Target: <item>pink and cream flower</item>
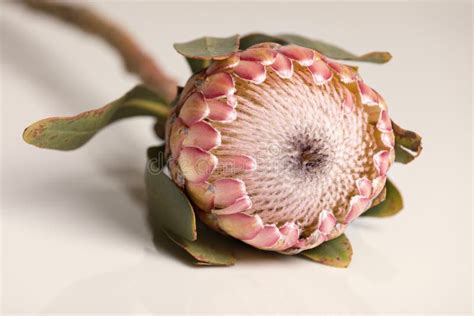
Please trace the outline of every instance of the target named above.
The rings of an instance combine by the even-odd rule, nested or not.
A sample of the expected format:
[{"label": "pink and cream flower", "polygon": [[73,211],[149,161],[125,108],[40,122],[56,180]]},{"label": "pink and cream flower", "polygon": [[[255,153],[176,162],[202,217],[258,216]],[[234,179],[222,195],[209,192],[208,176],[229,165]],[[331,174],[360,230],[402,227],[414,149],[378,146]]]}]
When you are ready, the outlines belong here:
[{"label": "pink and cream flower", "polygon": [[197,214],[208,226],[258,248],[292,254],[315,247],[342,234],[346,226],[368,209],[384,188],[387,172],[394,160],[394,135],[387,107],[382,97],[362,81],[355,68],[331,60],[314,50],[294,45],[282,46],[272,43],[263,43],[238,52],[222,60],[214,60],[208,68],[196,74],[188,81],[168,122],[167,139],[168,166],[174,182],[183,188],[195,205]]}]

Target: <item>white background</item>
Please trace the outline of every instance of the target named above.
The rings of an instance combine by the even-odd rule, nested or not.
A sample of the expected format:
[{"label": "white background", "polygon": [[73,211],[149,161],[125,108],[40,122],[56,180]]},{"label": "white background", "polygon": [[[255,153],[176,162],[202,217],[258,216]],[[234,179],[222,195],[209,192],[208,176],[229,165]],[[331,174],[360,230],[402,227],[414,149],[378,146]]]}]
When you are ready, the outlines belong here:
[{"label": "white background", "polygon": [[38,149],[22,142],[21,133],[27,125],[43,117],[73,114],[102,105],[121,95],[136,83],[136,78],[125,74],[119,59],[105,44],[55,21],[34,14],[12,4],[1,3],[1,196],[1,261],[2,309],[4,313],[80,313],[263,312],[432,313],[470,313],[472,306],[472,206],[471,202],[472,122],[471,94],[472,88],[472,3],[308,3],[174,4],[109,2],[90,4],[125,26],[183,84],[189,74],[185,61],[172,49],[172,44],[206,35],[224,36],[252,31],[295,32],[332,42],[359,53],[375,50],[389,50],[395,58],[387,65],[360,65],[365,80],[385,96],[393,118],[403,126],[416,130],[424,136],[424,151],[418,160],[407,166],[395,165],[390,176],[402,190],[406,207],[397,217],[379,220],[366,218],[357,221],[347,231],[355,252],[351,266],[347,269],[338,269],[316,264],[298,257],[288,257],[239,248],[237,265],[229,268],[197,268],[183,261],[183,255],[163,239],[154,247],[145,217],[143,173],[146,147],[157,143],[151,131],[152,120],[145,118],[132,119],[106,128],[81,150],[66,153]]}]

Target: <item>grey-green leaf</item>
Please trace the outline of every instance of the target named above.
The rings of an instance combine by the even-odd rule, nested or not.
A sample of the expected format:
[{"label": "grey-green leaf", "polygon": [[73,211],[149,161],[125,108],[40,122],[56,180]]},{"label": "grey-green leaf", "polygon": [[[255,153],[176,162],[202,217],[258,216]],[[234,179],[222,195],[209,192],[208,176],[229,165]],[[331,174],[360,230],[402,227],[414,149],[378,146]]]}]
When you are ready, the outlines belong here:
[{"label": "grey-green leaf", "polygon": [[283,45],[285,45],[290,44],[285,39],[279,38],[275,36],[269,35],[262,33],[251,33],[241,37],[240,42],[240,49],[243,50],[247,49],[251,46],[261,43],[268,42],[272,42],[277,43]]},{"label": "grey-green leaf", "polygon": [[197,73],[208,67],[210,64],[210,60],[208,59],[196,59],[187,57],[186,60],[193,74]]},{"label": "grey-green leaf", "polygon": [[316,262],[335,267],[339,267],[344,268],[350,264],[353,252],[352,247],[348,238],[343,234],[336,238],[326,242],[315,248],[304,251],[300,253],[302,255]]},{"label": "grey-green leaf", "polygon": [[253,45],[264,42],[275,42],[283,45],[294,44],[316,50],[329,57],[334,59],[380,63],[387,63],[391,58],[391,54],[387,52],[372,52],[361,55],[357,55],[337,46],[318,40],[311,39],[303,36],[292,34],[269,35],[261,33],[251,33],[241,38],[240,45],[240,49],[245,49]]},{"label": "grey-green leaf", "polygon": [[415,159],[415,155],[408,150],[398,144],[395,144],[395,161],[403,164],[407,164],[409,163]]},{"label": "grey-green leaf", "polygon": [[198,265],[229,266],[235,263],[236,259],[230,249],[233,248],[232,241],[227,237],[213,231],[201,224],[198,224],[198,237],[194,242],[180,237],[173,233],[165,230],[165,234],[174,242],[183,249],[191,256],[195,259],[195,263]]},{"label": "grey-green leaf", "polygon": [[420,135],[412,131],[403,129],[398,125],[392,121],[392,125],[395,136],[395,161],[406,164],[412,161],[419,156],[422,150],[422,139]]},{"label": "grey-green leaf", "polygon": [[174,44],[174,48],[182,55],[189,58],[196,59],[202,59],[206,60],[213,59],[223,59],[229,56],[233,53],[237,51],[239,47],[239,35],[236,34],[232,36],[224,38],[216,37],[204,37],[184,43],[178,43]]},{"label": "grey-green leaf", "polygon": [[403,207],[403,199],[400,192],[396,187],[391,181],[387,179],[386,186],[385,185],[386,191],[386,195],[384,201],[371,208],[362,214],[362,216],[377,217],[387,217],[395,215],[401,211]]},{"label": "grey-green leaf", "polygon": [[155,116],[161,118],[167,117],[170,110],[166,101],[143,85],[139,85],[118,100],[114,101],[103,107],[96,110],[87,111],[72,117],[58,117],[43,119],[33,124],[26,128],[23,134],[23,139],[28,143],[43,148],[62,150],[73,150],[83,145],[88,141],[101,129],[109,124],[121,119],[134,116],[145,115]]},{"label": "grey-green leaf", "polygon": [[284,39],[289,43],[310,48],[316,50],[330,58],[344,60],[358,61],[376,63],[385,63],[389,61],[392,57],[389,52],[372,52],[361,55],[357,55],[337,46],[328,43],[323,41],[311,39],[303,36],[291,34],[281,34],[277,37]]},{"label": "grey-green leaf", "polygon": [[161,228],[178,236],[189,241],[193,241],[197,238],[195,214],[192,206],[185,194],[163,171],[163,166],[165,162],[164,151],[164,147],[154,147],[148,150],[149,159],[147,164],[145,176],[150,220],[153,230]]},{"label": "grey-green leaf", "polygon": [[385,200],[386,196],[386,188],[384,187],[381,192],[380,192],[378,196],[375,197],[372,201],[371,207],[373,207],[381,203]]}]

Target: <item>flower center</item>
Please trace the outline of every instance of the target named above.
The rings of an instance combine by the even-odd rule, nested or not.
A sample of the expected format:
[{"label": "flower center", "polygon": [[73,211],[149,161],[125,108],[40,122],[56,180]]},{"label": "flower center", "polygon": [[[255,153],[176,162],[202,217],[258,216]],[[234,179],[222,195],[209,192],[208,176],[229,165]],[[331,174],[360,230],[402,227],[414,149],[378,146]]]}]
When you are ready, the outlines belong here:
[{"label": "flower center", "polygon": [[331,154],[329,149],[325,145],[324,141],[318,138],[312,139],[307,139],[303,136],[299,136],[294,138],[291,142],[290,148],[294,149],[289,153],[288,166],[296,172],[296,176],[309,176],[324,172],[327,168],[329,164]]},{"label": "flower center", "polygon": [[306,146],[301,150],[300,159],[301,169],[305,172],[313,172],[317,171],[320,167],[324,166],[327,160],[327,155],[323,153],[320,153],[318,148],[313,148],[310,146]]},{"label": "flower center", "polygon": [[297,66],[291,79],[285,81],[270,71],[267,75],[266,81],[259,85],[255,85],[236,79],[238,107],[237,119],[229,124],[213,123],[222,134],[222,144],[212,152],[216,155],[243,154],[253,157],[257,163],[257,170],[247,173],[232,174],[223,169],[217,168],[209,181],[220,178],[235,177],[245,182],[247,191],[252,201],[252,208],[245,213],[259,215],[264,223],[282,224],[295,221],[304,230],[303,235],[311,232],[318,220],[319,213],[325,209],[332,210],[337,218],[343,218],[347,209],[350,198],[357,190],[355,181],[364,176],[372,179],[377,171],[373,168],[372,157],[375,146],[373,128],[367,123],[367,115],[358,101],[352,113],[346,113],[343,108],[343,95],[338,82],[333,81],[323,86],[316,86],[309,74]]}]

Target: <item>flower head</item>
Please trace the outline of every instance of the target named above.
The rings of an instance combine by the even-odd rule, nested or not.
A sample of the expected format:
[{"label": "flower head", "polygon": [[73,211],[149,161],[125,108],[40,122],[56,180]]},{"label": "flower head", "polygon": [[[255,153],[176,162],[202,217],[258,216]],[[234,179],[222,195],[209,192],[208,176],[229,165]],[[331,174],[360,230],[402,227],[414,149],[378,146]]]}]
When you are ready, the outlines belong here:
[{"label": "flower head", "polygon": [[273,43],[263,43],[235,53],[225,59],[213,61],[208,68],[196,74],[188,81],[168,122],[167,139],[170,172],[175,183],[184,188],[196,207],[200,217],[207,225],[258,248],[291,254],[315,247],[342,234],[346,226],[371,206],[372,202],[384,188],[387,172],[394,159],[394,135],[386,104],[381,96],[362,81],[354,67],[337,63],[314,50],[294,45],[283,46]]}]

